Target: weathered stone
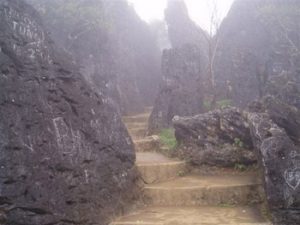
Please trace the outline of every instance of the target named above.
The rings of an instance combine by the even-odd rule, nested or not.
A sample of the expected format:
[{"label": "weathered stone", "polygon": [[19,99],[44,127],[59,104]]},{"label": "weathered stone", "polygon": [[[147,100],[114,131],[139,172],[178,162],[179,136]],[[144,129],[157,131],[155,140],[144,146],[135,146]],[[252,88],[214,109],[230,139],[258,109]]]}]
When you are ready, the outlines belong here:
[{"label": "weathered stone", "polygon": [[193,22],[190,18],[188,12],[187,6],[183,0],[169,0],[168,3],[167,8],[165,11],[165,19],[168,27],[168,31],[169,39],[173,48],[177,48],[187,44],[197,45],[202,51],[207,50],[207,42],[208,34]]},{"label": "weathered stone", "polygon": [[49,29],[53,38],[61,48],[68,52],[74,61],[80,66],[80,70],[92,88],[99,94],[105,92],[104,95],[110,97],[110,101],[114,102],[123,115],[127,115],[143,112],[145,106],[153,105],[161,80],[160,65],[161,52],[158,47],[148,24],[140,19],[132,6],[125,0],[119,1],[103,0],[99,1],[91,0],[86,0],[84,4],[79,0],[69,0],[63,5],[60,0],[25,0],[31,3],[39,10],[46,25]]},{"label": "weathered stone", "polygon": [[267,114],[261,113],[248,113],[248,119],[253,140],[255,146],[258,151],[264,172],[265,189],[269,206],[271,210],[273,220],[275,225],[295,225],[299,224],[300,218],[300,150],[298,146],[296,147],[285,131],[276,125]]},{"label": "weathered stone", "polygon": [[149,132],[154,133],[164,128],[169,128],[172,124],[172,119],[175,115],[182,116],[190,116],[195,115],[204,111],[203,103],[204,93],[204,89],[203,85],[205,80],[207,61],[207,43],[204,31],[199,27],[190,19],[186,5],[182,0],[168,1],[168,5],[165,14],[165,18],[168,28],[168,34],[172,48],[163,52],[162,61],[162,71],[163,79],[158,96],[157,96],[152,113],[149,120]]},{"label": "weathered stone", "polygon": [[1,193],[0,202],[1,208],[5,208],[7,215],[7,224],[43,225],[48,224],[106,224],[108,217],[117,211],[125,200],[129,200],[133,189],[135,176],[132,170],[135,158],[132,142],[119,116],[106,97],[94,93],[78,72],[78,68],[68,62],[65,55],[58,54],[44,29],[39,16],[36,11],[22,1],[18,0],[0,0],[0,123],[0,181]]},{"label": "weathered stone", "polygon": [[263,98],[263,105],[270,117],[279,127],[284,128],[290,138],[297,143],[299,143],[300,141],[300,132],[299,128],[300,124],[300,113],[299,109],[282,101],[281,101],[277,98],[273,96],[267,96]]},{"label": "weathered stone", "polygon": [[252,143],[248,126],[241,112],[235,108],[227,108],[223,110],[217,110],[191,117],[174,118],[173,123],[175,130],[175,135],[179,145],[180,153],[183,157],[188,158],[191,163],[198,165],[204,164],[220,166],[233,166],[238,163],[247,165],[255,163],[256,159],[254,153],[251,151]]},{"label": "weathered stone", "polygon": [[299,86],[295,78],[291,77],[291,74],[285,73],[280,75],[272,77],[266,87],[266,92],[268,95],[261,99],[261,108],[260,112],[267,112],[272,120],[276,123],[279,127],[284,128],[289,137],[296,143],[300,143],[300,134],[299,130],[300,122],[300,91]]},{"label": "weathered stone", "polygon": [[172,119],[175,115],[184,116],[189,116],[197,114],[203,111],[203,95],[201,87],[202,83],[201,84],[203,69],[203,65],[201,61],[201,53],[198,47],[191,45],[186,45],[180,48],[165,50],[163,54],[162,61],[163,83],[149,120],[149,132],[153,133],[163,128],[169,128],[172,124]]},{"label": "weathered stone", "polygon": [[299,103],[300,98],[298,85],[296,79],[292,77],[290,73],[284,73],[280,75],[272,77],[266,88],[267,95],[261,101],[251,105],[251,113],[247,115],[251,131],[253,142],[260,156],[261,164],[264,170],[265,188],[268,199],[269,207],[270,207],[275,225],[284,225],[288,224],[295,225],[299,223],[300,219],[300,174],[299,170],[300,162],[300,152],[299,143],[300,137],[299,128],[300,122]]},{"label": "weathered stone", "polygon": [[295,74],[289,73],[284,72],[277,76],[272,76],[274,77],[270,78],[268,84],[266,85],[265,92],[266,94],[271,95],[275,97],[281,101],[285,102],[285,103],[295,107],[300,108],[300,96],[299,81],[299,77],[295,76]]},{"label": "weathered stone", "polygon": [[287,71],[298,76],[299,72],[300,44],[299,40],[300,34],[300,16],[299,12],[300,6],[299,1],[291,0],[287,1],[277,0],[239,0],[234,2],[232,7],[228,15],[222,23],[218,35],[218,46],[214,64],[215,80],[219,94],[223,97],[233,99],[234,104],[244,108],[250,102],[265,95],[265,88],[268,83],[270,78]]}]

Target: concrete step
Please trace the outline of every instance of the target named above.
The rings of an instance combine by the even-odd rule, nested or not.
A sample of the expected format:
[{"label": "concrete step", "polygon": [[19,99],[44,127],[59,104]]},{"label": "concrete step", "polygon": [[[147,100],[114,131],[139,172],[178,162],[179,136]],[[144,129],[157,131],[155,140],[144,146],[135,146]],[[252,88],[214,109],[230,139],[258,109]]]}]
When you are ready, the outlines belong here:
[{"label": "concrete step", "polygon": [[147,207],[149,208],[142,209],[123,217],[115,220],[111,225],[270,225],[263,218],[260,214],[258,208],[246,207]]},{"label": "concrete step", "polygon": [[160,149],[159,138],[158,136],[147,136],[147,137],[139,139],[134,140],[135,150],[137,152],[154,152]]},{"label": "concrete step", "polygon": [[152,152],[147,152],[143,153],[136,153],[136,164],[142,178],[146,184],[150,184],[167,181],[176,178],[180,176],[186,172],[186,165],[184,161],[180,161],[172,160],[158,153]]},{"label": "concrete step", "polygon": [[140,114],[132,116],[125,116],[122,118],[123,122],[127,124],[130,123],[138,123],[136,122],[144,123],[148,123],[148,119],[150,115],[150,113],[143,113],[145,114]]},{"label": "concrete step", "polygon": [[144,189],[144,203],[159,206],[198,206],[211,205],[215,206],[222,205],[248,205],[262,202],[262,186],[255,176],[251,175],[231,175],[197,176],[189,175],[191,176],[179,177],[170,181],[157,184],[146,185]]}]

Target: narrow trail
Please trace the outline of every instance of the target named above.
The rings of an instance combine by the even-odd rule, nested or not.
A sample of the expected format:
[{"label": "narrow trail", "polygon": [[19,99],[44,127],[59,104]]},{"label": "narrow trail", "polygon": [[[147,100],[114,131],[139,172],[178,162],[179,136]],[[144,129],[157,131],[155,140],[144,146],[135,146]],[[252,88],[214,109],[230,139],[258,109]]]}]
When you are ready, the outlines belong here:
[{"label": "narrow trail", "polygon": [[143,197],[142,201],[145,205],[145,207],[115,220],[111,225],[269,225],[260,214],[259,205],[261,201],[261,194],[262,186],[256,174],[240,173],[229,173],[227,172],[207,175],[191,174],[187,174],[187,164],[183,161],[168,158],[159,153],[159,149],[158,140],[152,137],[145,137],[149,114],[142,114],[123,118],[125,124],[134,141],[137,159],[136,164],[145,183]]}]

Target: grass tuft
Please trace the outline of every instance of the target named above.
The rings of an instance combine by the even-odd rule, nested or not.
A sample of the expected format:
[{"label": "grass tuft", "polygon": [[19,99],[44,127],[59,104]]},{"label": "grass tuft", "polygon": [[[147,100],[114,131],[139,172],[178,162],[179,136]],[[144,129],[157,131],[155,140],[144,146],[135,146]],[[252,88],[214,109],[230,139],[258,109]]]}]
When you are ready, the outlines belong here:
[{"label": "grass tuft", "polygon": [[159,134],[160,139],[161,143],[169,149],[171,150],[176,148],[177,146],[177,141],[175,137],[175,133],[174,129],[163,129]]}]

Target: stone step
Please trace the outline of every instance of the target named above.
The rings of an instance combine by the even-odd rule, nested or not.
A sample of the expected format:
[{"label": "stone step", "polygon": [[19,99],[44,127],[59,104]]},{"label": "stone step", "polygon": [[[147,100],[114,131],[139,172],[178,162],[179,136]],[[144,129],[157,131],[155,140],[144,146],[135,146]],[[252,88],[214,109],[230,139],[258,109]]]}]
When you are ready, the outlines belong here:
[{"label": "stone step", "polygon": [[148,123],[148,121],[150,114],[148,113],[143,113],[145,114],[140,114],[132,116],[125,116],[122,118],[123,122],[127,124],[130,123],[138,123],[136,122],[144,123]]},{"label": "stone step", "polygon": [[264,219],[261,215],[257,206],[256,208],[252,207],[147,207],[149,208],[142,209],[128,215],[115,220],[116,221],[109,225],[270,225]]},{"label": "stone step", "polygon": [[186,172],[186,165],[184,161],[180,161],[172,160],[158,153],[152,152],[146,152],[144,153],[136,153],[136,164],[142,178],[146,184],[151,184],[170,180],[178,177]]},{"label": "stone step", "polygon": [[133,122],[129,123],[125,123],[125,124],[128,130],[129,129],[135,129],[139,128],[142,129],[147,130],[148,126],[148,124],[143,122]]},{"label": "stone step", "polygon": [[147,136],[147,137],[139,139],[134,140],[135,150],[137,152],[154,152],[158,150],[159,150],[160,146],[159,141],[159,137],[157,136]]},{"label": "stone step", "polygon": [[262,202],[262,184],[252,175],[225,175],[203,176],[190,175],[185,177],[179,177],[170,181],[157,184],[146,185],[144,189],[144,202],[147,204],[162,206],[184,206],[223,205],[248,205]]},{"label": "stone step", "polygon": [[137,139],[137,140],[145,137],[147,132],[148,131],[144,128],[130,128],[132,129],[128,129],[128,131],[130,135],[134,140]]},{"label": "stone step", "polygon": [[145,112],[148,112],[150,115],[153,110],[153,106],[146,106],[145,108]]}]

